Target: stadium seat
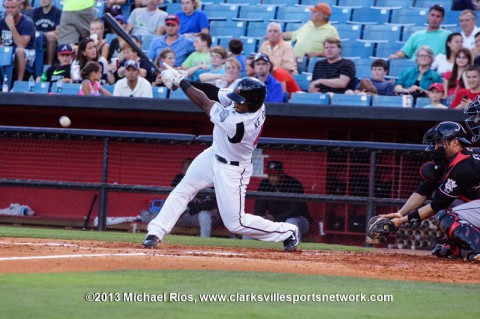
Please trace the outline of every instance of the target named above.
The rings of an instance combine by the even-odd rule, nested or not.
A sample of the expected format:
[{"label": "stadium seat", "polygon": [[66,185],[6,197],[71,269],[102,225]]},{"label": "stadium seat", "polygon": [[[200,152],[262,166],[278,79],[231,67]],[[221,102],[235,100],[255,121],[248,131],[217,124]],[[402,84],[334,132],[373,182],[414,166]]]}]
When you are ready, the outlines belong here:
[{"label": "stadium seat", "polygon": [[290,31],[294,31],[300,28],[305,23],[297,22],[288,22],[284,24],[286,25],[285,26],[284,31],[286,32]]},{"label": "stadium seat", "polygon": [[398,8],[408,8],[412,7],[415,0],[376,0],[375,6],[378,7]]},{"label": "stadium seat", "polygon": [[362,39],[364,40],[384,42],[386,41],[391,42],[399,41],[402,33],[402,27],[395,25],[365,25]]},{"label": "stadium seat", "polygon": [[395,41],[397,42],[381,42],[377,43],[375,52],[375,57],[380,58],[384,58],[384,59],[388,58],[388,56],[396,52],[402,48],[405,43],[403,42]]},{"label": "stadium seat", "polygon": [[375,4],[375,0],[338,0],[337,4],[338,6],[349,7],[367,7],[374,6]]},{"label": "stadium seat", "polygon": [[322,93],[292,93],[291,97],[289,102],[292,103],[302,104],[321,105],[329,105],[330,101],[330,97],[328,94]]},{"label": "stadium seat", "polygon": [[297,65],[297,69],[298,73],[300,73],[307,72],[308,60],[308,58],[306,57],[297,57],[296,59]]},{"label": "stadium seat", "polygon": [[426,29],[425,28],[425,26],[414,25],[411,25],[407,26],[403,26],[402,34],[401,37],[401,41],[406,42],[411,35],[412,34],[417,31]]},{"label": "stadium seat", "polygon": [[403,8],[403,9],[392,10],[392,15],[390,21],[390,23],[394,24],[407,25],[413,24],[423,26],[427,22],[428,10],[421,10],[407,9]]},{"label": "stadium seat", "polygon": [[346,23],[346,22],[351,20],[352,14],[352,8],[342,7],[335,7],[335,6],[331,8],[332,12],[332,14],[330,18],[330,23],[335,24],[342,23]]},{"label": "stadium seat", "polygon": [[307,92],[308,92],[309,86],[312,79],[312,75],[310,74],[301,73],[299,74],[292,74],[293,77],[296,82],[302,91]]},{"label": "stadium seat", "polygon": [[318,61],[323,60],[326,58],[324,57],[312,57],[308,59],[308,64],[307,73],[313,73],[313,72],[315,65]]},{"label": "stadium seat", "polygon": [[248,6],[241,6],[239,11],[238,18],[249,21],[262,21],[267,22],[275,18],[277,7],[275,6],[264,6],[250,5]]},{"label": "stadium seat", "polygon": [[410,68],[416,65],[417,64],[413,61],[408,59],[393,59],[389,61],[389,71],[388,76],[391,77],[395,78],[399,77],[401,73],[405,70]]},{"label": "stadium seat", "polygon": [[62,0],[54,0],[54,5],[60,9],[63,9],[64,1]]},{"label": "stadium seat", "polygon": [[35,88],[34,92],[30,92],[29,89],[29,81],[14,81],[13,87],[11,91],[11,92],[24,93],[25,93],[49,94],[49,85],[51,85],[47,82],[35,82]]},{"label": "stadium seat", "polygon": [[300,6],[294,7],[287,6],[283,6],[278,8],[278,11],[275,20],[286,21],[291,22],[296,21],[302,23],[304,23],[310,19],[311,13],[311,12],[308,7],[304,7]]},{"label": "stadium seat", "polygon": [[219,18],[221,17],[231,21],[233,18],[237,18],[239,12],[240,6],[236,5],[209,4],[208,6],[207,3],[204,7],[204,12],[207,16],[209,19],[214,18]]},{"label": "stadium seat", "polygon": [[103,1],[96,1],[94,6],[96,14],[96,16],[98,19],[102,19],[105,12],[105,2]]},{"label": "stadium seat", "polygon": [[457,11],[449,10],[448,12],[447,10],[444,19],[443,24],[448,25],[452,25],[454,24],[459,25],[459,19],[460,13],[463,11]]},{"label": "stadium seat", "polygon": [[63,83],[61,92],[57,90],[57,82],[53,82],[52,86],[50,91],[56,94],[74,95],[78,95],[81,85],[82,84],[76,83]]},{"label": "stadium seat", "polygon": [[427,97],[417,97],[415,103],[415,108],[422,108],[427,105],[431,103],[431,99]]},{"label": "stadium seat", "polygon": [[152,87],[153,97],[154,98],[160,98],[164,99],[167,98],[168,89],[167,88],[162,86],[163,87]]},{"label": "stadium seat", "polygon": [[379,107],[402,107],[402,97],[400,96],[392,96],[374,95],[372,99],[372,106]]},{"label": "stadium seat", "polygon": [[114,85],[110,85],[104,84],[101,86],[113,95],[114,89]]},{"label": "stadium seat", "polygon": [[340,39],[345,40],[347,39],[353,41],[359,39],[361,39],[362,33],[362,25],[354,24],[337,24],[339,25],[335,25],[335,27],[339,33]]},{"label": "stadium seat", "polygon": [[391,13],[391,10],[386,8],[377,8],[363,7],[361,8],[357,8],[353,9],[352,17],[350,21],[354,23],[371,24],[381,24],[389,22]]},{"label": "stadium seat", "polygon": [[367,41],[356,40],[358,41],[350,41],[342,42],[342,56],[345,57],[351,57],[368,58],[374,55],[374,52],[375,44]]},{"label": "stadium seat", "polygon": [[263,0],[263,4],[271,5],[284,6],[293,6],[299,3],[300,0]]},{"label": "stadium seat", "polygon": [[353,60],[356,70],[356,76],[358,79],[369,78],[371,77],[371,65],[374,60],[369,58],[361,58],[363,59],[359,59]]},{"label": "stadium seat", "polygon": [[114,33],[107,33],[105,36],[105,38],[106,42],[110,45],[112,40],[118,36]]},{"label": "stadium seat", "polygon": [[142,42],[141,49],[145,51],[148,51],[150,45],[154,38],[158,36],[157,35],[149,34],[144,34],[142,37]]},{"label": "stadium seat", "polygon": [[41,75],[43,70],[43,63],[45,51],[43,47],[44,37],[44,33],[40,31],[36,31],[35,44],[36,48],[35,50],[36,54],[34,63],[33,67],[29,67],[29,66],[26,67],[26,71],[36,77]]},{"label": "stadium seat", "polygon": [[259,2],[256,0],[225,0],[225,3],[228,4],[232,4],[243,5],[252,6],[257,4]]},{"label": "stadium seat", "polygon": [[254,37],[263,39],[265,36],[267,32],[267,28],[265,24],[261,23],[249,23],[249,25],[247,29],[246,30],[246,36],[250,37]]},{"label": "stadium seat", "polygon": [[12,58],[13,60],[13,49],[10,47],[4,46],[0,46],[0,62],[1,78],[2,84],[5,76],[6,74],[8,82],[9,88],[10,88],[12,83],[13,69]]},{"label": "stadium seat", "polygon": [[258,39],[253,37],[240,37],[243,43],[243,54],[248,57],[250,55],[258,52],[258,48],[259,44]]},{"label": "stadium seat", "polygon": [[212,21],[210,28],[211,34],[212,34],[218,37],[232,36],[233,37],[238,38],[242,36],[245,36],[247,23],[240,21]]},{"label": "stadium seat", "polygon": [[174,3],[170,3],[170,2],[165,4],[166,6],[166,12],[169,14],[174,14],[182,10],[181,4],[180,2]]},{"label": "stadium seat", "polygon": [[301,5],[304,6],[314,6],[318,3],[320,2],[325,3],[331,6],[336,6],[338,0],[321,0],[323,1],[313,0],[299,0],[299,2],[301,1]]},{"label": "stadium seat", "polygon": [[185,93],[181,89],[177,89],[176,91],[169,90],[169,99],[173,99],[188,100],[188,98]]},{"label": "stadium seat", "polygon": [[369,95],[353,95],[337,94],[333,94],[332,98],[332,102],[331,104],[335,106],[339,105],[348,106],[370,106],[371,102],[371,96]]}]

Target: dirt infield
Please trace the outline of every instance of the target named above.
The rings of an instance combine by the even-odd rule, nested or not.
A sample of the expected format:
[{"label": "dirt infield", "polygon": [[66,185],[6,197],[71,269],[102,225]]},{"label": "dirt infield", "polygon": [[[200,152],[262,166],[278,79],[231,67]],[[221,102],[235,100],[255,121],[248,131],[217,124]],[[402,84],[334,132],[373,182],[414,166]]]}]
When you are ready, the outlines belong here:
[{"label": "dirt infield", "polygon": [[379,250],[373,253],[301,250],[294,253],[286,253],[280,250],[253,249],[218,247],[202,247],[162,245],[157,249],[151,250],[141,249],[140,244],[91,241],[79,241],[44,239],[25,239],[0,237],[0,273],[39,273],[139,269],[185,269],[254,271],[360,277],[410,281],[462,283],[480,283],[479,265],[456,260],[442,259],[432,256],[428,252],[391,250],[391,251]]}]

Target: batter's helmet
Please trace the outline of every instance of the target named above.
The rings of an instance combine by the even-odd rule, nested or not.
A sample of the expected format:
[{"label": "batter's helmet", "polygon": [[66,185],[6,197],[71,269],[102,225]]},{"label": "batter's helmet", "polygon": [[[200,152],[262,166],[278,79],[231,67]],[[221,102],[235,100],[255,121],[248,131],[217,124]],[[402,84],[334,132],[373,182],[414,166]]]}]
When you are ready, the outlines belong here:
[{"label": "batter's helmet", "polygon": [[465,121],[466,126],[469,131],[473,135],[472,142],[476,142],[480,137],[480,97],[478,96],[465,108],[464,113],[469,116]]},{"label": "batter's helmet", "polygon": [[241,80],[238,83],[233,91],[233,92],[226,94],[231,100],[240,104],[246,103],[249,105],[248,110],[250,112],[256,112],[263,104],[265,99],[266,93],[266,87],[264,83],[259,80],[255,78],[250,77],[246,77]]}]

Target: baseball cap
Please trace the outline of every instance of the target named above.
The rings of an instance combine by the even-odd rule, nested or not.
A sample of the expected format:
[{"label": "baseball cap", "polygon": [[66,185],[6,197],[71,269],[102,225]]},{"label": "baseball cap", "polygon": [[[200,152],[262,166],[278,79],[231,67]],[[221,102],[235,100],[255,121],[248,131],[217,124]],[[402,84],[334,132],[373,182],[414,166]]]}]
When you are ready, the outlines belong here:
[{"label": "baseball cap", "polygon": [[122,15],[116,15],[114,18],[115,20],[120,21],[124,24],[127,24],[127,22],[126,18]]},{"label": "baseball cap", "polygon": [[310,11],[315,12],[323,12],[321,13],[327,16],[330,17],[332,13],[331,9],[329,5],[325,3],[319,3],[313,7],[309,7]]},{"label": "baseball cap", "polygon": [[273,174],[283,174],[283,163],[279,161],[269,161],[267,164],[266,173],[270,175]]},{"label": "baseball cap", "polygon": [[180,23],[178,16],[177,16],[174,14],[169,14],[165,19],[165,24],[169,23],[172,24],[179,25]]},{"label": "baseball cap", "polygon": [[436,89],[441,92],[445,92],[444,86],[440,83],[432,83],[429,88],[429,91],[433,89]]},{"label": "baseball cap", "polygon": [[136,61],[132,60],[127,60],[124,64],[125,69],[127,69],[129,67],[133,67],[138,70],[140,68],[138,63]]},{"label": "baseball cap", "polygon": [[70,44],[62,44],[57,46],[57,54],[64,55],[70,55],[74,53],[72,48]]},{"label": "baseball cap", "polygon": [[263,60],[269,63],[271,63],[270,59],[269,59],[268,55],[261,53],[257,53],[259,54],[255,55],[253,62],[257,62],[259,60]]}]

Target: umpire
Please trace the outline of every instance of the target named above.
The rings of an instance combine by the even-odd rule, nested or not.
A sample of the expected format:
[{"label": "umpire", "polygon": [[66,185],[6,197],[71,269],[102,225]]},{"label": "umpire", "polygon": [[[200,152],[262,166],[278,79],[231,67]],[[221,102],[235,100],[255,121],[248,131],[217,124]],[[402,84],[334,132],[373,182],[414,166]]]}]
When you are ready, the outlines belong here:
[{"label": "umpire", "polygon": [[[293,224],[297,226],[301,235],[305,235],[309,231],[312,221],[305,201],[282,200],[274,199],[258,199],[255,203],[254,210],[255,214],[260,216],[271,215],[275,222],[285,222]],[[303,194],[304,190],[302,184],[294,177],[285,174],[283,167],[283,163],[279,161],[268,161],[266,171],[268,175],[267,179],[262,180],[257,191],[268,192],[293,193]]]}]

